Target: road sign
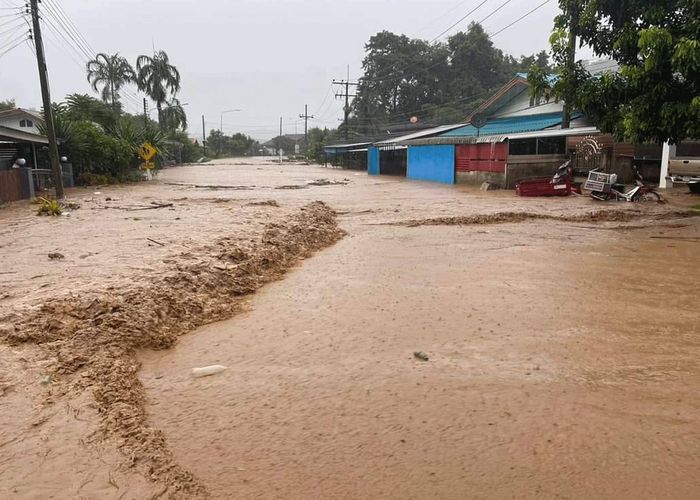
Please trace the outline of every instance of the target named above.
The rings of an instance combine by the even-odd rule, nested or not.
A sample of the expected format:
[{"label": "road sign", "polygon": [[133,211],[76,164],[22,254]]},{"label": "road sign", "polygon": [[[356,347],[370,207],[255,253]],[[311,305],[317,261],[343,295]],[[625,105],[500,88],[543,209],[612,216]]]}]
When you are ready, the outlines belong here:
[{"label": "road sign", "polygon": [[150,161],[146,161],[142,164],[142,168],[146,170],[151,170],[155,168],[155,163]]},{"label": "road sign", "polygon": [[149,142],[145,142],[140,146],[138,153],[139,155],[144,161],[149,162],[157,153],[157,149]]}]

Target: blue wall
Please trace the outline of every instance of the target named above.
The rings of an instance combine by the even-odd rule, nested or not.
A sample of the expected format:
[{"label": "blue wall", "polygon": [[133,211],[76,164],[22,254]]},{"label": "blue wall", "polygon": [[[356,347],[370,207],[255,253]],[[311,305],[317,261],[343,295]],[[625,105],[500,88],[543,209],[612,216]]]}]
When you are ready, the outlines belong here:
[{"label": "blue wall", "polygon": [[371,145],[368,149],[368,174],[373,175],[380,175],[380,153],[379,149]]},{"label": "blue wall", "polygon": [[455,182],[455,145],[435,145],[433,146],[408,146],[408,155],[407,178],[415,180],[424,180],[452,184]]}]

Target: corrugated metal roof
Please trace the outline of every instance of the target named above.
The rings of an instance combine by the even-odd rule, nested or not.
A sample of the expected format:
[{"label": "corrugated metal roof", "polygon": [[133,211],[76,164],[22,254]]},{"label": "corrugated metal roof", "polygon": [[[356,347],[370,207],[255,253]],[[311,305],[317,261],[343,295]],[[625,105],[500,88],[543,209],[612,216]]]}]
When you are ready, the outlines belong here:
[{"label": "corrugated metal roof", "polygon": [[490,120],[479,130],[471,124],[440,134],[440,137],[471,137],[479,135],[493,135],[542,130],[557,125],[561,123],[562,115],[560,112],[546,114],[501,118]]},{"label": "corrugated metal roof", "polygon": [[385,140],[375,143],[376,146],[379,146],[400,143],[409,140],[416,139],[433,135],[437,135],[463,126],[463,124],[457,124],[455,125],[446,125],[424,130],[401,136]]},{"label": "corrugated metal roof", "polygon": [[21,142],[39,144],[48,144],[48,138],[44,136],[31,133],[3,126],[0,126],[0,140],[15,142]]},{"label": "corrugated metal roof", "polygon": [[535,138],[586,135],[601,133],[596,127],[579,127],[575,128],[563,129],[542,130],[516,133],[502,134],[482,135],[478,137],[474,136],[449,137],[445,135],[437,137],[420,139],[409,141],[407,145],[424,145],[488,143],[493,142],[498,143],[507,140]]}]

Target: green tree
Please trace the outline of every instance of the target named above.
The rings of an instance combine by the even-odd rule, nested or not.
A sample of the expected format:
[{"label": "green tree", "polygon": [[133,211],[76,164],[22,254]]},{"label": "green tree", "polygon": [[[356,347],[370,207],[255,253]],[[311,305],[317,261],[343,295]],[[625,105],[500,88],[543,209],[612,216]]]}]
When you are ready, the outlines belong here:
[{"label": "green tree", "polygon": [[512,78],[516,72],[526,71],[533,65],[548,71],[549,61],[547,53],[543,51],[538,54],[517,58],[505,54],[494,46],[488,35],[479,23],[472,23],[465,32],[457,32],[446,41],[434,44],[385,31],[372,36],[365,47],[366,53],[363,63],[364,76],[360,80],[353,106],[353,116],[350,121],[350,134],[357,135],[382,133],[389,125],[406,124],[414,115],[421,122],[450,123],[461,121],[492,92]]},{"label": "green tree", "polygon": [[[545,81],[541,72],[534,72],[532,80],[534,92],[552,92],[557,98],[570,100],[572,106],[586,113],[600,129],[632,142],[663,141],[677,142],[684,139],[700,137],[700,3],[696,0],[643,0],[620,2],[605,0],[559,0],[563,15],[556,18],[551,41],[558,77],[553,84]],[[620,64],[620,72],[600,75],[589,75],[578,62],[572,70],[567,70],[566,39],[571,29],[577,29],[580,42],[591,47],[596,55],[610,57]]]},{"label": "green tree", "polygon": [[16,108],[15,100],[13,99],[8,99],[6,100],[0,101],[0,111],[11,110]]},{"label": "green tree", "polygon": [[90,121],[105,127],[113,126],[116,121],[117,116],[109,105],[99,100],[85,94],[76,94],[66,95],[65,102],[65,114],[67,118],[73,121]]},{"label": "green tree", "polygon": [[187,130],[187,115],[179,99],[173,98],[162,110],[162,121],[164,129],[165,130],[172,133],[178,130]]},{"label": "green tree", "polygon": [[165,127],[163,112],[163,105],[167,103],[168,99],[173,97],[180,91],[180,74],[176,67],[170,63],[168,55],[165,51],[158,51],[152,56],[142,55],[138,57],[136,65],[137,71],[137,82],[139,89],[147,94],[156,104],[158,111],[158,122],[163,130]]},{"label": "green tree", "polygon": [[[136,75],[132,67],[125,58],[121,56],[117,53],[110,55],[103,53],[98,53],[95,58],[87,63],[87,77],[95,92],[100,92],[103,102],[111,104],[114,113],[118,113],[119,91],[126,84],[135,81]],[[98,87],[102,87],[101,92]]]}]

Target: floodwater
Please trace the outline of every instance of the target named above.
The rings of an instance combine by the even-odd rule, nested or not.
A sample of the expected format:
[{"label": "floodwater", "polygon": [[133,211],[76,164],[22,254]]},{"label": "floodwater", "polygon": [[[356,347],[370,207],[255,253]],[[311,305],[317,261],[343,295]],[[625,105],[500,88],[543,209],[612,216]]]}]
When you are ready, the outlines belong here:
[{"label": "floodwater", "polygon": [[[518,199],[513,192],[492,192],[254,158],[163,170],[157,181],[130,186],[72,189],[68,195],[82,206],[60,219],[34,216],[35,206],[21,202],[0,209],[0,340],[27,335],[27,343],[0,342],[0,498],[185,498],[162,473],[191,472],[213,498],[700,498],[700,218],[679,217],[698,197],[669,193],[669,205],[598,203],[586,197]],[[139,352],[149,432],[166,438],[151,457],[124,454],[129,437],[114,431],[105,415],[104,394],[123,395],[96,378],[94,369],[58,370],[74,354],[59,335],[51,342],[28,342],[36,332],[16,332],[13,322],[55,299],[56,325],[67,328],[83,323],[100,335],[137,307],[120,296],[164,296],[163,278],[207,261],[222,239],[232,248],[258,241],[269,226],[281,227],[318,199],[335,210],[346,236],[227,311],[207,311],[212,317],[234,316],[181,336],[175,348]],[[73,306],[82,299],[121,307],[95,312],[104,324],[78,313]],[[568,220],[480,217],[509,212],[563,216]],[[191,369],[219,363],[228,367],[222,374],[192,379]],[[175,467],[157,475],[148,459],[173,455]],[[133,364],[133,349],[114,359],[115,373]],[[156,326],[189,320],[173,308]],[[624,210],[625,217],[586,217],[593,210]],[[188,282],[177,283],[177,304],[186,303]],[[136,378],[123,381],[138,396],[141,389]],[[192,289],[192,303],[213,290]]]},{"label": "floodwater", "polygon": [[[190,333],[169,351],[142,351],[141,379],[147,391],[147,409],[153,425],[163,431],[177,461],[201,480],[215,498],[445,498],[698,498],[700,494],[700,328],[699,219],[638,223],[636,229],[619,229],[613,224],[579,224],[545,221],[492,225],[402,227],[385,223],[427,217],[465,215],[517,210],[556,214],[581,213],[602,207],[588,198],[521,200],[511,192],[493,193],[299,166],[252,165],[193,167],[165,172],[171,182],[250,186],[249,190],[217,190],[217,196],[277,200],[283,208],[319,198],[339,211],[346,238],[306,261],[283,280],[266,286],[251,299],[248,312]],[[318,177],[349,181],[346,185],[273,190],[272,185],[300,184]],[[191,368],[222,363],[229,369],[209,378],[192,379]],[[653,213],[661,208],[629,205],[604,206]],[[681,194],[670,203],[677,208],[692,203]],[[427,362],[413,356],[417,350],[428,355]],[[177,186],[191,196],[200,189]]]}]

